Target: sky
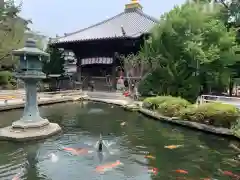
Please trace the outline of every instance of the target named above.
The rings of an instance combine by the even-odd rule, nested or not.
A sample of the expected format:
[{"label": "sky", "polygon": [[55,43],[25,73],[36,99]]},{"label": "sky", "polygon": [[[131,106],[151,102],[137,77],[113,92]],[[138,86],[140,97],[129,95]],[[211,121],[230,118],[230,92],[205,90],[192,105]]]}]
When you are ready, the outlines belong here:
[{"label": "sky", "polygon": [[[54,37],[57,35],[61,36],[65,33],[70,33],[82,29],[106,19],[116,15],[124,11],[124,6],[131,1],[129,0],[68,0],[14,0],[17,4],[22,1],[23,3],[22,10],[20,16],[26,19],[31,19],[33,23],[30,27],[32,30],[41,32],[42,34],[47,36]],[[159,18],[161,14],[165,13],[172,9],[175,5],[179,5],[186,1],[184,0],[140,0],[140,2],[143,7],[143,11],[147,14],[156,18]]]}]

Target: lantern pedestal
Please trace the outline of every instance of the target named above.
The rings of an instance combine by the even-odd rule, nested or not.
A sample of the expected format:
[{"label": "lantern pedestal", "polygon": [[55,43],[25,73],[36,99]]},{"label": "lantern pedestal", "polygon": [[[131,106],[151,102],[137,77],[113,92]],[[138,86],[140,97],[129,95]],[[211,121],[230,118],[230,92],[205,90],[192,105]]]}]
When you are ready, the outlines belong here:
[{"label": "lantern pedestal", "polygon": [[0,139],[3,140],[21,141],[25,141],[38,140],[46,138],[50,136],[52,136],[60,132],[61,132],[61,128],[58,124],[54,123],[49,123],[46,119],[46,123],[48,124],[39,123],[39,122],[25,124],[23,123],[18,125],[21,125],[21,127],[26,127],[24,129],[10,126],[3,128],[0,131]]},{"label": "lantern pedestal", "polygon": [[39,78],[40,77],[36,78],[33,76],[29,77],[26,72],[23,76],[23,74],[17,74],[17,77],[21,78],[25,83],[26,95],[26,101],[24,110],[23,115],[21,119],[12,123],[12,126],[7,127],[0,129],[0,140],[4,140],[25,141],[42,139],[53,135],[58,133],[61,131],[61,127],[57,124],[53,123],[50,123],[48,120],[41,117],[39,111],[37,101],[37,83]]}]

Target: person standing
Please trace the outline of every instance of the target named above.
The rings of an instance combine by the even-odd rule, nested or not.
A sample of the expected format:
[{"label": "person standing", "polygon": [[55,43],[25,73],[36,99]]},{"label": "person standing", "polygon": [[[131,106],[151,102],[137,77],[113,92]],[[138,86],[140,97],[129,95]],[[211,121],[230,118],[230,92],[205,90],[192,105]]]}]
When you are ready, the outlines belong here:
[{"label": "person standing", "polygon": [[119,76],[121,77],[117,80],[117,90],[119,91],[123,91],[125,86],[124,85],[124,81],[123,76]]}]

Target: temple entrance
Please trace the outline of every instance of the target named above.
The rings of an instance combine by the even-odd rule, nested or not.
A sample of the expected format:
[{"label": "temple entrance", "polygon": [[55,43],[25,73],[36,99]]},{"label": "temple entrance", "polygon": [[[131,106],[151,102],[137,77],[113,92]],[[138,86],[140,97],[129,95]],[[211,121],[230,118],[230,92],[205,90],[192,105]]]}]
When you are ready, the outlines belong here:
[{"label": "temple entrance", "polygon": [[99,58],[82,59],[81,66],[81,71],[82,89],[84,90],[88,90],[92,88],[93,85],[94,87],[94,89],[100,91],[110,91],[114,88],[113,85],[113,78],[116,72],[113,69],[113,63],[112,58],[98,57]]}]

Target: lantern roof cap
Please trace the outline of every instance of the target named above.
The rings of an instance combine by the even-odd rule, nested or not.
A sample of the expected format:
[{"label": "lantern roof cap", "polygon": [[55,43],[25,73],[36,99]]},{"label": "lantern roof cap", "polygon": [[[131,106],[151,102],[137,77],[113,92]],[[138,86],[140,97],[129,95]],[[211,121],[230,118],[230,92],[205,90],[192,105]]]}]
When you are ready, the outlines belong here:
[{"label": "lantern roof cap", "polygon": [[25,43],[25,46],[22,48],[15,50],[12,51],[13,55],[19,56],[22,55],[29,55],[44,56],[49,56],[49,54],[45,52],[38,48],[36,44],[36,40],[32,39],[33,38],[28,38]]}]

